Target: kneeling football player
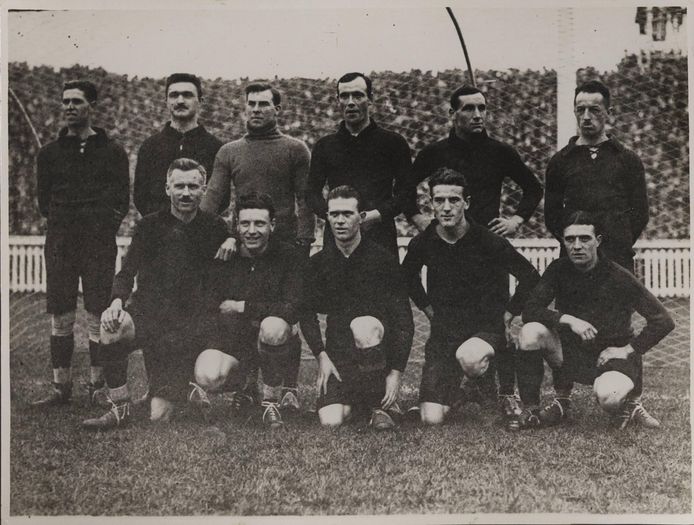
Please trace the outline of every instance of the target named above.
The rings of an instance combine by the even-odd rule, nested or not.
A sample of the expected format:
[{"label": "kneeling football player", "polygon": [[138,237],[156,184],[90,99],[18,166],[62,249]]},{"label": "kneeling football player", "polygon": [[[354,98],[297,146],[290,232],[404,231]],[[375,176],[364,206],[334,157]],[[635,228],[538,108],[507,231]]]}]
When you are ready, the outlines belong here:
[{"label": "kneeling football player", "polygon": [[[310,348],[318,360],[318,414],[322,426],[339,427],[350,417],[357,405],[371,411],[371,426],[377,430],[392,429],[395,424],[388,411],[395,409],[401,382],[401,375],[407,363],[414,331],[412,314],[397,259],[392,253],[362,236],[360,228],[362,218],[360,194],[350,186],[337,186],[329,192],[327,202],[327,221],[334,238],[310,259],[305,282],[305,299],[301,315],[301,329]],[[317,316],[318,313],[327,314],[326,341],[324,345]]]},{"label": "kneeling football player", "polygon": [[[432,175],[429,184],[435,219],[426,229],[411,241],[402,267],[409,286],[410,297],[431,321],[431,335],[426,344],[419,399],[420,418],[423,423],[433,425],[442,424],[455,400],[462,377],[475,378],[485,374],[493,357],[506,359],[509,365],[503,369],[515,370],[514,362],[515,356],[507,342],[513,318],[520,314],[524,301],[539,278],[537,271],[507,240],[489,231],[465,215],[470,203],[468,182],[463,174],[449,168],[440,168]],[[513,376],[504,385],[500,400],[509,429],[517,429],[521,406],[514,392],[515,380]],[[513,298],[509,299],[509,273],[517,278],[518,282]],[[427,290],[422,286],[420,270],[427,265]],[[519,390],[524,394],[522,380],[519,376]]]},{"label": "kneeling football player", "polygon": [[[166,192],[171,202],[170,208],[146,216],[139,222],[120,271],[114,278],[111,303],[101,316],[101,352],[111,407],[102,417],[84,420],[83,427],[95,430],[117,427],[129,419],[131,406],[127,383],[127,361],[129,353],[138,348],[143,349],[151,399],[151,420],[168,421],[173,411],[173,401],[184,400],[188,392],[195,360],[203,347],[202,335],[199,329],[205,310],[204,285],[215,253],[227,236],[227,227],[220,217],[199,210],[199,204],[205,190],[205,168],[195,161],[183,158],[173,161],[167,173]],[[133,289],[136,276],[137,288],[126,311],[124,307]]]},{"label": "kneeling football player", "polygon": [[[206,317],[212,321],[207,349],[200,354],[195,365],[195,383],[208,392],[222,389],[230,378],[241,385],[233,394],[233,408],[237,415],[248,415],[257,400],[254,371],[259,367],[262,375],[262,420],[271,429],[283,427],[280,409],[286,369],[300,359],[301,343],[298,333],[298,309],[301,293],[305,257],[293,245],[275,240],[271,234],[275,225],[275,210],[270,196],[263,193],[251,193],[240,197],[237,203],[237,230],[241,247],[228,263],[219,263],[213,274],[210,287],[211,303],[215,311]],[[254,378],[250,385],[248,377]]]},{"label": "kneeling football player", "polygon": [[[562,257],[549,265],[536,288],[532,291],[523,311],[524,324],[520,337],[521,359],[519,364],[524,374],[534,382],[534,402],[539,403],[544,358],[552,369],[555,398],[548,406],[530,411],[529,420],[533,426],[557,424],[568,417],[571,406],[570,396],[574,382],[592,385],[598,403],[605,411],[614,416],[615,424],[622,429],[635,422],[647,428],[658,428],[661,424],[645,410],[640,402],[643,372],[642,355],[656,344],[674,328],[674,323],[664,306],[630,273],[602,255],[599,248],[602,241],[600,227],[595,217],[586,212],[578,211],[568,216],[563,231],[563,242],[569,257]],[[646,326],[635,336],[630,321],[634,310],[646,319]],[[555,309],[547,308],[553,300]]]}]

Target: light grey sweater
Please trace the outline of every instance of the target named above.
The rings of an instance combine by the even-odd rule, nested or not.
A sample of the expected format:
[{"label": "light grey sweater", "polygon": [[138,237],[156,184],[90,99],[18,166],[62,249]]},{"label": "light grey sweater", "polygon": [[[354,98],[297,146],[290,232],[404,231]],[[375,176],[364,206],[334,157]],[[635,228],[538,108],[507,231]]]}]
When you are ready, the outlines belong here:
[{"label": "light grey sweater", "polygon": [[207,191],[201,203],[201,209],[214,213],[222,213],[226,208],[231,208],[231,222],[235,221],[234,217],[236,197],[254,191],[267,193],[271,196],[276,212],[276,226],[273,235],[289,242],[299,239],[314,239],[315,217],[305,203],[305,190],[310,161],[310,152],[304,142],[281,133],[276,127],[262,134],[248,133],[240,139],[228,143],[221,147],[216,156],[212,175],[209,181]]}]

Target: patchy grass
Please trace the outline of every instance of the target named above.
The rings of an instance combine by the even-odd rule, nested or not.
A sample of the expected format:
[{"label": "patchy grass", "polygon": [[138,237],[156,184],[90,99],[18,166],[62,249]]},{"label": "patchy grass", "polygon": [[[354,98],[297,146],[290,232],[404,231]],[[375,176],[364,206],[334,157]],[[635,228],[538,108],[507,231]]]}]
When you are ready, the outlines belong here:
[{"label": "patchy grass", "polygon": [[[689,367],[646,368],[645,406],[664,423],[660,432],[636,428],[621,432],[611,428],[607,417],[596,407],[588,387],[577,387],[572,420],[560,428],[509,434],[500,422],[496,409],[468,405],[442,428],[425,428],[405,421],[396,432],[375,434],[361,420],[337,430],[322,429],[312,411],[288,420],[284,431],[269,433],[257,422],[239,423],[229,418],[229,407],[223,396],[215,396],[215,426],[204,425],[193,410],[182,406],[175,421],[167,425],[149,423],[146,405],[136,406],[134,424],[111,433],[85,433],[79,423],[96,412],[87,406],[86,392],[78,388],[72,406],[39,412],[27,404],[46,391],[50,372],[45,344],[26,349],[20,344],[10,355],[11,377],[11,515],[272,515],[474,513],[691,513],[691,459]],[[315,406],[315,361],[302,362],[301,397],[305,409]],[[409,364],[403,389],[404,407],[415,402],[421,363]],[[141,355],[133,354],[130,365],[130,386],[138,396],[145,392]],[[78,377],[85,377],[87,353],[76,352],[74,368]]]}]

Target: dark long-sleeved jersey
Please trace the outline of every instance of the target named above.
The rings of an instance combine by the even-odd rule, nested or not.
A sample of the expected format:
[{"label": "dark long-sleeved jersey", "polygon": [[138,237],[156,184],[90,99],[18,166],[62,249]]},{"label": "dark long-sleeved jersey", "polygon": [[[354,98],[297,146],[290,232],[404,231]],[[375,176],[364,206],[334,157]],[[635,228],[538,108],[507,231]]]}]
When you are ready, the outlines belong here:
[{"label": "dark long-sleeved jersey", "polygon": [[170,163],[179,158],[189,158],[202,164],[207,172],[208,181],[212,173],[215,157],[222,145],[221,141],[211,134],[201,125],[182,134],[172,127],[169,121],[163,129],[145,140],[139,149],[135,171],[134,194],[134,204],[142,216],[164,209],[168,210],[170,204],[169,199],[165,192],[166,176]]},{"label": "dark long-sleeved jersey", "polygon": [[290,324],[298,323],[298,312],[300,304],[305,265],[305,257],[292,245],[271,240],[265,252],[257,257],[244,256],[241,252],[236,252],[228,262],[215,261],[209,287],[210,305],[216,311],[223,300],[245,301],[245,310],[242,315],[250,321],[259,321],[268,316],[280,317]]},{"label": "dark long-sleeved jersey", "polygon": [[[438,309],[450,313],[455,312],[455,316],[464,332],[490,331],[495,332],[503,331],[503,316],[504,310],[519,316],[530,291],[539,282],[539,275],[530,262],[517,252],[508,241],[471,221],[469,231],[454,244],[444,241],[436,231],[438,223],[434,221],[430,226],[411,241],[402,267],[408,284],[410,296],[420,310],[432,305],[435,318]],[[513,297],[509,301],[509,273],[519,280]],[[427,291],[423,288],[420,276],[421,267],[427,265]]]},{"label": "dark long-sleeved jersey", "polygon": [[[237,348],[255,344],[260,324],[264,318],[270,316],[279,317],[291,325],[298,322],[306,258],[292,245],[271,238],[269,245],[264,253],[255,257],[245,256],[237,251],[229,262],[214,261],[210,280],[207,286],[208,294],[208,313],[205,317],[205,325],[204,330],[207,334],[209,348]],[[239,314],[223,315],[219,313],[219,306],[224,300],[245,301],[244,313]]]},{"label": "dark long-sleeved jersey", "polygon": [[168,322],[174,319],[198,315],[205,307],[204,285],[208,277],[211,262],[220,245],[227,237],[226,225],[220,217],[199,210],[194,219],[187,224],[174,217],[169,210],[163,210],[145,217],[138,223],[129,249],[123,261],[122,268],[115,277],[112,290],[112,299],[119,298],[124,302],[130,297],[136,275],[137,287],[132,299],[134,305],[154,322],[159,319]]},{"label": "dark long-sleeved jersey", "polygon": [[[305,293],[301,316],[301,328],[308,345],[317,357],[324,349],[329,356],[353,351],[353,338],[349,323],[358,316],[373,316],[380,320],[386,329],[384,342],[388,368],[403,371],[406,366],[410,351],[414,330],[412,314],[400,268],[393,256],[382,247],[366,239],[362,239],[359,245],[349,257],[345,257],[334,244],[329,245],[310,259],[306,274]],[[317,314],[327,314],[326,345],[322,339]]]},{"label": "dark long-sleeved jersey", "polygon": [[565,147],[553,156],[548,165],[546,176],[546,190],[544,210],[547,229],[558,239],[562,238],[562,222],[569,213],[581,210],[595,213],[601,221],[603,232],[602,250],[622,265],[633,256],[632,246],[648,223],[648,201],[643,164],[634,152],[626,148],[613,137],[599,145],[595,159],[587,146],[576,145],[577,137],[573,137]]},{"label": "dark long-sleeved jersey", "polygon": [[416,186],[438,169],[444,167],[450,168],[465,174],[471,199],[470,207],[466,215],[485,227],[492,219],[499,217],[502,186],[504,179],[508,177],[520,186],[523,194],[515,213],[527,221],[536,209],[543,195],[542,185],[513,148],[490,137],[485,132],[481,136],[463,140],[452,129],[448,137],[424,148],[418,155],[413,165],[412,176],[405,187],[406,201],[404,212],[408,218],[418,213]]},{"label": "dark long-sleeved jersey", "polygon": [[411,166],[411,158],[409,146],[402,136],[381,128],[371,121],[370,125],[356,136],[352,136],[342,121],[337,132],[321,138],[313,148],[306,192],[306,202],[318,217],[325,219],[327,212],[327,203],[323,196],[323,189],[326,183],[329,189],[342,185],[350,185],[360,193],[363,210],[378,210],[383,222],[374,225],[364,235],[397,254],[395,225],[393,220],[402,210],[402,187],[410,176]]},{"label": "dark long-sleeved jersey", "polygon": [[103,224],[104,228],[114,234],[129,208],[129,182],[128,157],[122,147],[107,137],[105,131],[100,128],[93,128],[96,133],[83,141],[78,137],[67,135],[67,128],[63,128],[56,141],[49,143],[40,150],[37,159],[37,184],[39,208],[42,215],[48,218],[49,228],[52,224],[69,223],[79,225],[80,221],[88,221]]},{"label": "dark long-sleeved jersey", "polygon": [[[655,345],[674,328],[674,322],[663,305],[630,273],[612,261],[601,258],[596,266],[588,272],[580,272],[568,258],[561,258],[549,264],[536,288],[532,291],[523,311],[523,322],[538,322],[557,330],[562,314],[569,314],[592,324],[598,330],[594,344],[599,347],[632,345],[636,352],[643,354]],[[647,324],[638,335],[634,335],[631,325],[631,318],[634,310],[646,319]],[[555,309],[549,309],[548,305],[555,299]]]}]

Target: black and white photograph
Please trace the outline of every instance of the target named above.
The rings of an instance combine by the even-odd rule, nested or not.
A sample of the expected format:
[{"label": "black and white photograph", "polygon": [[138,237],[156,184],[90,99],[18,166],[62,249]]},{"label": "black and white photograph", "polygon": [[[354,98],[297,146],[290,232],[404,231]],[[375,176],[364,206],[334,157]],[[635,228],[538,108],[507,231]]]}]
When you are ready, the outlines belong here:
[{"label": "black and white photograph", "polygon": [[90,523],[105,519],[240,523],[692,523],[691,329],[689,36],[688,3],[453,1],[171,1],[4,0],[0,2],[2,278],[2,523]]}]

